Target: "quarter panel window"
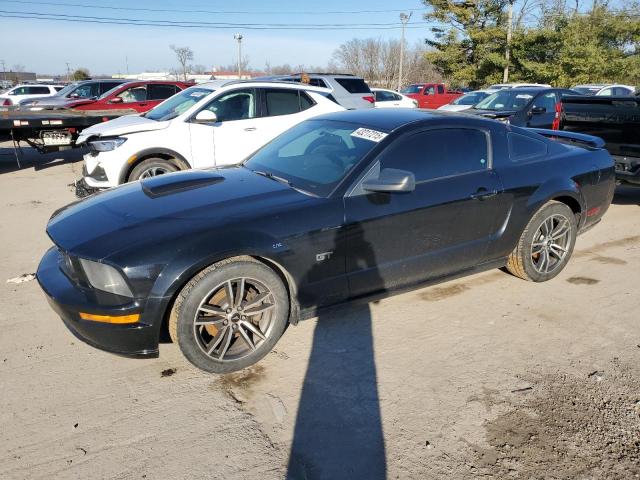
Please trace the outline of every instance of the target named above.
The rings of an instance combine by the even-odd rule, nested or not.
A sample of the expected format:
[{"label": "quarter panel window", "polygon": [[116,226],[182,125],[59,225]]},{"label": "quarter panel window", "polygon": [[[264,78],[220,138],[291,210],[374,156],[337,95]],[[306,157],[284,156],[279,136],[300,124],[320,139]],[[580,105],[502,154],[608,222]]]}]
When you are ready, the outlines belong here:
[{"label": "quarter panel window", "polygon": [[540,140],[516,133],[510,132],[508,135],[508,145],[510,160],[516,163],[531,161],[535,161],[545,157],[548,149],[547,145],[544,141]]},{"label": "quarter panel window", "polygon": [[410,171],[415,175],[416,181],[423,181],[487,169],[488,157],[487,135],[482,131],[473,129],[451,128],[425,131],[408,135],[394,143],[378,156],[382,168],[394,168]]}]

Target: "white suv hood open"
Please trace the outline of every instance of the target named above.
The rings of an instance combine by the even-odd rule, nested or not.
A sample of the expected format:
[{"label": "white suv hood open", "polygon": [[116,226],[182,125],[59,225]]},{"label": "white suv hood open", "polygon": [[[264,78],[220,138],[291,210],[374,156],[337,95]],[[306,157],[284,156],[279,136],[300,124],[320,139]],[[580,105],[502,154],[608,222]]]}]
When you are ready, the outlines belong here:
[{"label": "white suv hood open", "polygon": [[136,114],[123,116],[106,122],[94,125],[82,131],[76,142],[76,146],[85,143],[91,137],[111,137],[147,131],[160,130],[168,127],[171,121],[155,121]]}]

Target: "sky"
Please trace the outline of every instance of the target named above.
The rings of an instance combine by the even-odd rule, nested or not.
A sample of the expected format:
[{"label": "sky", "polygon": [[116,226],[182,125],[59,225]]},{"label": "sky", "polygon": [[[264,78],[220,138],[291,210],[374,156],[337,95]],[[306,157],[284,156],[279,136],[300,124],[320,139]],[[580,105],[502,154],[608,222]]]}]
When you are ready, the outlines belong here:
[{"label": "sky", "polygon": [[[188,46],[194,51],[193,64],[202,64],[208,67],[235,64],[237,57],[237,44],[234,39],[234,32],[243,34],[242,48],[252,68],[263,70],[267,61],[273,66],[287,63],[291,65],[326,65],[339,45],[355,37],[400,38],[400,29],[369,26],[361,30],[350,28],[339,30],[258,30],[231,26],[225,29],[217,27],[189,28],[106,24],[0,17],[0,60],[4,60],[7,70],[16,65],[23,65],[25,70],[43,74],[65,74],[68,62],[71,70],[84,66],[93,74],[153,71],[164,71],[177,68],[177,63],[169,45]],[[253,0],[186,0],[180,1],[160,0],[114,1],[92,0],[45,0],[41,2],[20,0],[0,0],[0,15],[15,15],[54,14],[62,16],[78,16],[106,18],[220,23],[289,24],[399,24],[400,10],[413,11],[406,37],[408,43],[422,41],[430,35],[429,25],[412,23],[423,22],[424,4],[419,0],[325,0],[321,2]],[[120,10],[118,7],[179,10],[170,12]],[[185,10],[229,11],[250,13],[221,13],[189,12]],[[363,11],[367,13],[325,13]],[[396,10],[378,13],[372,10]],[[81,5],[108,8],[86,8]],[[283,13],[303,11],[308,13]]]}]

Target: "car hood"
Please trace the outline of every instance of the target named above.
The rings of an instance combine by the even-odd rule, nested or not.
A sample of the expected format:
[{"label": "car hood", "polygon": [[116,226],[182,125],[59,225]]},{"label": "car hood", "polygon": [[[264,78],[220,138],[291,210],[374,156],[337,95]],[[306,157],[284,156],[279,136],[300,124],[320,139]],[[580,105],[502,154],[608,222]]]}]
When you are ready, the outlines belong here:
[{"label": "car hood", "polygon": [[473,105],[456,105],[449,104],[441,106],[437,109],[439,110],[455,112],[465,111],[471,109]]},{"label": "car hood", "polygon": [[75,144],[81,144],[91,137],[110,137],[129,134],[146,131],[159,130],[167,128],[171,121],[158,121],[152,120],[138,114],[133,114],[116,118],[112,120],[94,125],[82,131]]},{"label": "car hood", "polygon": [[467,110],[466,109],[466,113],[483,116],[489,118],[504,118],[509,117],[514,115],[519,112],[516,110],[507,110],[501,111],[485,110],[472,108]]},{"label": "car hood", "polygon": [[286,185],[259,175],[244,167],[239,166],[231,168],[187,171],[164,175],[128,184],[99,193],[62,208],[54,213],[47,227],[47,233],[57,246],[75,255],[95,260],[102,260],[123,251],[147,251],[161,242],[175,242],[175,250],[186,247],[189,241],[196,241],[200,233],[223,232],[223,227],[239,223],[246,226],[253,219],[264,219],[265,215],[271,217],[282,207],[296,203],[306,202],[313,198],[295,190]]}]

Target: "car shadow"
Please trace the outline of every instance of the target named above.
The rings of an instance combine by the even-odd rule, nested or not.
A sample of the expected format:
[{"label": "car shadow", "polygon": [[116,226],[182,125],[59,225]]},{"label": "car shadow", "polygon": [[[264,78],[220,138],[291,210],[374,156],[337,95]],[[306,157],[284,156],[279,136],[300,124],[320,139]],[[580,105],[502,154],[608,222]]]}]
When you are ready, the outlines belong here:
[{"label": "car shadow", "polygon": [[18,160],[16,157],[16,153],[12,147],[7,142],[0,147],[0,174],[9,173],[30,168],[38,171],[58,166],[82,161],[86,149],[77,149],[41,154],[31,147],[24,147],[18,154]]},{"label": "car shadow", "polygon": [[[371,310],[368,303],[360,302],[347,306],[335,307],[320,313],[316,322],[310,356],[304,380],[297,413],[286,478],[292,480],[330,479],[335,480],[361,478],[371,480],[386,478],[386,459],[373,343]],[[358,249],[356,262],[362,267],[375,268],[376,264],[373,251],[362,239],[362,229],[356,226],[350,237],[366,247]],[[377,286],[383,286],[382,278],[374,274],[372,281]],[[348,254],[339,250],[340,246],[336,246],[335,255]]]},{"label": "car shadow", "polygon": [[612,203],[616,205],[640,205],[640,186],[636,187],[618,186],[616,189],[614,197]]}]

